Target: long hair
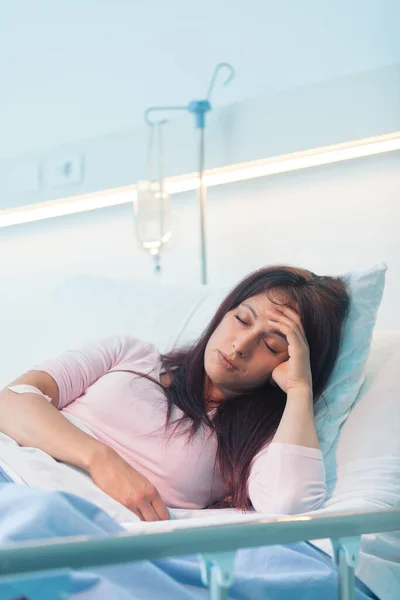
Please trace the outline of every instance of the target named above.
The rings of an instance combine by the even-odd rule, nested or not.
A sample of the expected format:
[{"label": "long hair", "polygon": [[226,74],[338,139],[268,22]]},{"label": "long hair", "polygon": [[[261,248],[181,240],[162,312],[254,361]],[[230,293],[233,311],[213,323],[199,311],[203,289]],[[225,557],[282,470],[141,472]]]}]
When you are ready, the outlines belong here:
[{"label": "long hair", "polygon": [[212,418],[207,412],[204,394],[205,371],[204,364],[205,349],[211,336],[227,313],[252,296],[265,292],[272,302],[269,291],[278,289],[284,291],[289,303],[297,302],[309,347],[314,402],[322,395],[333,370],[339,351],[343,322],[348,312],[350,299],[344,282],[339,278],[321,277],[302,269],[284,266],[274,266],[260,269],[244,278],[228,295],[222,302],[213,318],[201,336],[192,346],[173,350],[161,357],[164,368],[171,378],[172,384],[165,389],[168,404],[166,424],[166,429],[171,422],[173,407],[179,407],[184,413],[180,422],[186,422],[189,441],[203,425],[216,434],[218,442],[216,464],[221,471],[227,492],[226,498],[219,504],[244,510],[248,507],[247,484],[251,463],[258,451],[273,438],[282,417],[286,403],[286,394],[278,387],[267,383],[220,404]]}]

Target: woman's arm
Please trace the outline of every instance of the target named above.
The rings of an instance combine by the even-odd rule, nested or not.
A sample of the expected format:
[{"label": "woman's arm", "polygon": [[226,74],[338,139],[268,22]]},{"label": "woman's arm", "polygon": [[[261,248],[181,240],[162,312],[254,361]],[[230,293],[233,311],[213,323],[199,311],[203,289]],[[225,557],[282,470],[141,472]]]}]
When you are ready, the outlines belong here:
[{"label": "woman's arm", "polygon": [[94,383],[121,362],[132,361],[145,350],[148,345],[130,336],[114,336],[87,344],[78,349],[70,350],[52,359],[49,359],[34,367],[35,370],[47,373],[55,382],[57,390],[53,389],[58,396],[57,402],[53,398],[53,403],[60,410],[78,398]]},{"label": "woman's arm", "polygon": [[22,446],[28,446],[38,448],[56,459],[78,467],[88,472],[96,453],[100,451],[102,444],[73,425],[60,413],[52,403],[58,402],[57,384],[48,374],[34,371],[30,372],[14,381],[11,385],[27,384],[32,385],[52,399],[51,404],[43,395],[36,393],[17,393],[7,389],[0,392],[0,431],[13,438]]},{"label": "woman's arm", "polygon": [[267,310],[268,321],[287,338],[289,359],[275,367],[271,375],[272,382],[279,386],[287,395],[286,404],[284,412],[278,428],[272,442],[285,443],[304,446],[316,449],[320,448],[315,426],[313,406],[313,387],[308,344],[300,316],[295,310],[287,306],[278,306],[273,310]]},{"label": "woman's arm", "polygon": [[[16,393],[7,388],[0,394],[0,431],[15,439],[20,445],[36,447],[56,458],[87,470],[94,450],[99,448],[94,439],[69,423],[56,409],[61,409],[79,397],[97,380],[108,372],[113,366],[133,353],[139,342],[133,338],[117,336],[89,344],[78,350],[67,351],[60,356],[50,359],[11,383],[9,387],[20,385],[31,385],[38,389],[39,393]],[[51,397],[51,405],[43,396]]]},{"label": "woman's arm", "polygon": [[[0,393],[0,431],[15,439],[20,445],[36,447],[57,459],[88,470],[94,452],[99,450],[99,443],[92,437],[84,433],[73,425],[57,411],[81,396],[93,383],[105,374],[122,359],[130,356],[139,344],[135,338],[116,336],[88,344],[77,350],[67,351],[59,356],[45,361],[34,370],[28,372],[11,383],[8,387],[23,385],[30,385],[36,388],[39,393],[16,393],[7,388]],[[51,398],[51,404],[43,396]]]},{"label": "woman's arm", "polygon": [[326,497],[325,468],[315,427],[311,390],[297,388],[288,391],[287,402],[280,424],[271,443],[258,453],[252,464],[248,485],[248,494],[254,508],[260,512],[270,512],[282,514],[295,514],[312,511],[321,506]]},{"label": "woman's arm", "polygon": [[[90,474],[95,484],[106,493],[131,510],[143,520],[151,521],[169,518],[169,512],[155,487],[147,479],[134,469],[113,450],[71,424],[43,395],[32,393],[21,394],[5,389],[0,394],[0,431],[13,438],[22,446],[30,446],[38,448],[57,459],[83,469]],[[35,383],[40,391],[46,387],[40,384],[49,376],[45,374],[34,375],[28,374],[16,380],[20,384]],[[49,392],[53,384],[50,383]]]},{"label": "woman's arm", "polygon": [[312,511],[320,507],[326,499],[325,470],[321,450],[290,443],[277,443],[273,442],[261,450],[256,456],[252,464],[248,481],[248,496],[255,510],[266,513],[289,514],[297,514]]},{"label": "woman's arm", "polygon": [[289,390],[287,396],[286,406],[279,425],[272,442],[285,443],[303,446],[311,448],[319,449],[320,446],[315,426],[312,390],[305,387],[304,389],[296,388]]},{"label": "woman's arm", "polygon": [[[30,372],[11,383],[10,387],[17,385],[30,385],[37,388],[38,393],[17,393],[7,388],[0,392],[0,431],[13,438],[22,446],[30,446],[40,449],[56,459],[81,468],[89,473],[98,487],[129,508],[144,520],[169,519],[169,513],[157,490],[150,482],[127,463],[113,450],[76,427],[57,410],[81,395],[89,386],[122,360],[130,358],[144,350],[135,338],[112,338],[103,342],[91,345],[81,350],[66,353],[59,358],[48,362],[44,365],[45,373],[39,370]],[[51,397],[51,404],[44,396]]]},{"label": "woman's arm", "polygon": [[280,307],[270,314],[270,322],[287,337],[289,360],[278,365],[272,373],[272,379],[287,395],[285,410],[272,442],[261,450],[253,461],[248,482],[248,495],[255,509],[262,512],[273,512],[283,514],[293,514],[315,510],[324,502],[326,495],[325,470],[314,421],[312,383],[309,355],[309,349],[300,317],[297,312],[288,307]]},{"label": "woman's arm", "polygon": [[285,410],[278,428],[271,443],[258,453],[252,464],[248,485],[248,494],[254,508],[260,512],[270,512],[282,514],[297,514],[314,510],[322,505],[326,497],[325,471],[323,459],[315,427],[311,390],[297,388],[289,390]]}]

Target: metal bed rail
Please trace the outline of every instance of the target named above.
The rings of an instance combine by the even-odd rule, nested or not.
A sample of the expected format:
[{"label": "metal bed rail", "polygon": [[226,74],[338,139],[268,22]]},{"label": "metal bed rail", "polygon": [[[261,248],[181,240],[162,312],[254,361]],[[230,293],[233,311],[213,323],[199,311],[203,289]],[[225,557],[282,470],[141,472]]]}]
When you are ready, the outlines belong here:
[{"label": "metal bed rail", "polygon": [[202,577],[204,584],[209,586],[211,600],[222,600],[228,597],[229,589],[233,582],[235,553],[238,549],[299,542],[316,539],[329,538],[332,542],[334,553],[333,560],[339,569],[339,600],[354,600],[354,571],[358,561],[361,535],[365,534],[400,530],[400,507],[382,510],[332,513],[321,516],[293,516],[270,519],[262,518],[255,521],[190,527],[183,529],[161,532],[154,528],[145,533],[120,533],[103,538],[83,536],[13,543],[0,547],[0,582],[6,578],[44,575],[49,572],[62,570],[106,566],[194,554],[200,555],[202,567]]}]

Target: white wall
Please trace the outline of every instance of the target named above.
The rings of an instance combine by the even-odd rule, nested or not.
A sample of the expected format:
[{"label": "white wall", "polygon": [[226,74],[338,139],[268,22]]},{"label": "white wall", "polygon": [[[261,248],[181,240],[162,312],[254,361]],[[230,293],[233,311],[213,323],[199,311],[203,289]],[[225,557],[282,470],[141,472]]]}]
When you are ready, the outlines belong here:
[{"label": "white wall", "polygon": [[235,102],[258,95],[371,70],[400,61],[399,29],[400,7],[398,0],[248,0],[203,0],[199,2],[184,0],[152,0],[148,2],[137,0],[2,0],[0,4],[0,157],[7,157],[132,127],[141,122],[143,110],[150,104],[185,103],[194,97],[204,95],[214,63],[224,60],[232,62],[237,70],[237,77],[229,88],[216,90],[216,104]]},{"label": "white wall", "polygon": [[[249,271],[266,264],[288,263],[306,267],[320,274],[333,274],[370,266],[383,260],[388,264],[387,286],[378,324],[379,329],[400,329],[400,313],[398,309],[400,290],[400,153],[398,152],[222,187],[210,190],[208,206],[208,246],[210,283],[233,283]],[[154,280],[151,259],[135,246],[131,209],[128,205],[112,208],[0,230],[0,278],[2,290],[8,295],[13,293],[13,289],[31,281],[47,286],[75,274],[86,274]],[[199,228],[197,203],[193,194],[174,198],[173,207],[179,217],[180,229],[175,246],[163,259],[162,282],[199,283]],[[29,311],[29,290],[26,304]]]},{"label": "white wall", "polygon": [[[386,133],[400,131],[400,39],[398,34],[399,0],[302,0],[255,0],[241,1],[205,0],[200,5],[181,0],[144,2],[94,0],[59,2],[51,0],[3,0],[0,7],[0,209],[132,183],[145,176],[146,129],[142,123],[142,112],[148,104],[180,103],[204,94],[214,63],[229,59],[237,68],[237,77],[229,88],[217,90],[216,103],[221,106],[211,114],[207,131],[207,167],[212,167]],[[378,327],[399,329],[400,261],[399,235],[400,158],[398,152],[216,189],[209,192],[208,231],[210,283],[231,283],[252,269],[268,263],[285,262],[301,265],[320,273],[335,273],[368,266],[382,260],[389,264],[387,288]],[[153,279],[150,259],[135,246],[130,205],[113,208],[0,230],[0,283],[4,295],[32,280],[45,286],[80,273]],[[164,256],[162,282],[199,282],[198,210],[193,194],[172,199],[181,222],[176,247]],[[32,168],[36,173],[43,161],[63,151],[82,152],[85,159],[85,178],[81,186],[59,189],[43,187],[24,192],[9,185],[27,181]],[[191,172],[196,168],[193,128],[187,116],[174,120],[166,135],[168,174]]]}]

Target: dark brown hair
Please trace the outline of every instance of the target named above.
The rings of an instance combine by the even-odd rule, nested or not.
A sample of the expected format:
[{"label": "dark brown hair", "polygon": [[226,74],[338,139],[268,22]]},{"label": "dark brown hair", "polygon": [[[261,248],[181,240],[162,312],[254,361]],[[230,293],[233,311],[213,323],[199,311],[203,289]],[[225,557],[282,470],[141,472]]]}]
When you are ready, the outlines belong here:
[{"label": "dark brown hair", "polygon": [[[211,321],[201,336],[191,347],[174,350],[162,356],[163,366],[173,382],[165,391],[168,403],[166,427],[169,427],[174,406],[180,407],[184,414],[179,424],[187,423],[188,441],[203,425],[216,434],[218,443],[216,463],[221,470],[227,492],[225,502],[221,504],[243,509],[248,508],[247,483],[251,462],[258,451],[271,440],[279,425],[286,403],[286,394],[279,388],[266,383],[256,389],[221,403],[212,418],[207,412],[204,395],[204,383],[205,379],[204,356],[207,343],[225,315],[251,296],[277,289],[284,291],[289,303],[297,302],[309,346],[314,398],[314,402],[321,397],[331,375],[338,355],[343,322],[349,310],[349,297],[345,284],[340,278],[322,277],[303,269],[284,266],[274,266],[260,269],[244,278],[225,298]],[[175,423],[173,434],[178,431]]]}]

